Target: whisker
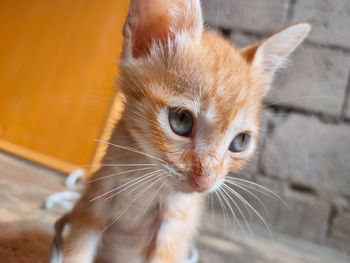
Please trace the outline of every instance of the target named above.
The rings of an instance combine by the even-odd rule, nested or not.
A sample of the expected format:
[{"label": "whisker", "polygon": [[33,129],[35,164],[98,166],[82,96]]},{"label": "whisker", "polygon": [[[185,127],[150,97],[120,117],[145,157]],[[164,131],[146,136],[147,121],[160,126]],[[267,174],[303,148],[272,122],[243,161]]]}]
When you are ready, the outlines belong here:
[{"label": "whisker", "polygon": [[[245,232],[242,227],[236,215],[231,206],[226,197],[223,193],[221,186],[220,186],[218,190],[218,191],[220,195],[221,196],[228,207],[233,217],[236,221],[238,224],[240,228],[244,235],[245,233]],[[233,225],[235,229],[236,226],[233,220]]]},{"label": "whisker", "polygon": [[215,194],[218,200],[221,207],[224,218],[224,226],[225,224],[224,232],[226,233],[227,224],[226,219],[226,214],[224,210],[224,205],[223,207],[222,201],[217,191],[218,190],[214,191]]},{"label": "whisker", "polygon": [[[148,179],[144,182],[134,188],[130,191],[129,190],[128,195],[130,195],[132,193],[137,189],[143,185],[146,184],[151,181],[155,179],[165,175],[165,173],[163,172],[161,173],[160,173],[152,175],[150,179]],[[122,189],[124,190],[120,190],[123,191],[127,189]],[[139,181],[138,183],[140,183]]]},{"label": "whisker", "polygon": [[175,175],[177,179],[181,180],[182,181],[183,181],[185,180],[185,176],[177,172],[168,165],[162,165],[162,167],[166,169],[170,175]]},{"label": "whisker", "polygon": [[141,179],[146,177],[151,174],[154,173],[161,171],[162,170],[159,170],[155,171],[148,173],[145,174],[132,180],[125,183],[109,191],[108,191],[105,193],[91,199],[90,202],[94,201],[111,193],[115,191],[116,191],[124,186],[125,186],[133,182]]},{"label": "whisker", "polygon": [[125,212],[133,203],[149,189],[156,183],[163,178],[159,178],[158,180],[150,185],[141,192],[131,201],[125,206],[124,207],[119,213],[118,211],[117,217],[113,220],[111,224],[110,224],[104,229],[102,233],[104,232],[116,222]]},{"label": "whisker", "polygon": [[[248,212],[249,218],[251,217],[251,212],[248,206],[244,203],[243,204],[244,206],[247,212]],[[225,185],[227,183],[233,185],[231,184],[235,184],[231,182],[226,179],[224,182]],[[231,190],[231,188],[230,186],[228,190],[235,195]]]},{"label": "whisker", "polygon": [[[230,194],[225,191],[224,192],[228,197],[234,204],[236,208],[237,208],[239,212],[242,216],[246,225],[251,236],[255,239],[255,237],[253,233],[245,216],[243,212],[240,208],[236,201],[232,198]],[[224,182],[223,187],[224,187],[229,191],[231,190]],[[240,226],[240,227],[242,231],[244,235],[245,233],[242,228],[242,226]],[[237,223],[239,221],[236,216]],[[247,236],[246,237],[247,239]]]},{"label": "whisker", "polygon": [[272,232],[271,232],[270,228],[267,224],[265,218],[261,216],[261,215],[247,200],[241,196],[238,192],[231,188],[229,188],[232,193],[234,193],[235,196],[244,203],[255,213],[265,226],[268,231],[269,234],[272,240],[273,240]]},{"label": "whisker", "polygon": [[156,196],[164,186],[167,182],[168,181],[164,181],[156,191],[147,202],[144,209],[142,211],[140,215],[139,215],[135,221],[136,222],[144,215],[152,202]]},{"label": "whisker", "polygon": [[[230,205],[230,203],[226,197],[225,194],[229,197],[243,217],[249,229],[249,227],[247,221],[245,218],[245,217],[241,210],[234,200],[226,193],[225,189],[224,189],[220,187],[221,194],[228,206],[231,211],[232,216],[234,217],[238,225],[246,239],[248,239],[246,233],[246,232],[242,226],[241,222],[238,219],[235,213]],[[223,186],[225,186],[224,184]]]},{"label": "whisker", "polygon": [[153,169],[153,167],[145,167],[147,168],[142,168],[134,169],[126,171],[125,171],[118,173],[112,174],[105,176],[101,177],[91,180],[87,181],[87,183],[91,183],[102,180],[108,178],[115,176],[129,173],[139,171],[150,169]]},{"label": "whisker", "polygon": [[212,222],[214,222],[213,207],[213,199],[212,192],[211,191],[209,196],[210,196],[211,210],[211,214]]},{"label": "whisker", "polygon": [[129,151],[144,155],[157,160],[162,162],[168,164],[167,162],[162,159],[156,157],[152,155],[145,153],[133,148],[119,145],[115,144],[105,141],[97,139],[94,139],[95,141],[103,143],[120,148],[125,150],[129,150]]},{"label": "whisker", "polygon": [[246,192],[253,196],[259,203],[263,208],[265,213],[268,213],[268,211],[265,205],[261,200],[260,198],[259,198],[253,193],[244,187],[244,184],[243,186],[237,183],[227,182],[229,183],[234,186],[235,186],[240,189],[241,189]]},{"label": "whisker", "polygon": [[230,183],[228,182],[235,184],[235,185],[239,185],[249,189],[253,190],[266,196],[275,199],[273,200],[281,201],[281,200],[277,198],[273,195],[267,192],[265,192],[256,188],[253,186],[247,185],[243,183],[241,183],[230,181],[226,181],[226,182]]},{"label": "whisker", "polygon": [[239,181],[256,186],[257,187],[264,190],[272,195],[279,200],[287,207],[289,207],[288,206],[284,199],[274,192],[267,188],[259,184],[243,179],[235,177],[233,177],[229,176],[229,180],[228,178],[227,180]]},{"label": "whisker", "polygon": [[[122,189],[111,195],[104,200],[108,200],[123,192],[133,186],[137,184],[140,184],[140,185],[137,186],[131,190],[128,194],[132,193],[134,191],[143,185],[147,183],[160,176],[162,175],[157,173],[161,172],[159,170],[154,172],[147,174],[149,175],[145,177],[132,183],[132,184],[126,186],[123,189],[122,186],[118,187],[119,189],[121,188]],[[142,182],[144,183],[141,184],[140,183]],[[153,177],[155,178],[152,178]]]},{"label": "whisker", "polygon": [[145,163],[143,164],[136,164],[130,163],[132,164],[93,164],[78,166],[76,166],[80,168],[96,166],[107,167],[125,167],[142,166],[159,166],[159,164],[148,164],[150,163],[146,164]]}]

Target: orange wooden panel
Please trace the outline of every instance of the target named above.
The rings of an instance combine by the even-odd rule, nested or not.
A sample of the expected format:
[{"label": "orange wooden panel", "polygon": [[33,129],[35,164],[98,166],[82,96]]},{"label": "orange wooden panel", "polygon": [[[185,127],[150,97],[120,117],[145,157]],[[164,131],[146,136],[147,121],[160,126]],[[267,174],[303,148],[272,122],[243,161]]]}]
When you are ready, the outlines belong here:
[{"label": "orange wooden panel", "polygon": [[97,145],[92,139],[100,138],[115,94],[116,63],[122,46],[122,28],[127,11],[129,0],[1,0],[0,5],[0,148],[63,171],[69,172],[76,165],[88,164],[93,160]]}]

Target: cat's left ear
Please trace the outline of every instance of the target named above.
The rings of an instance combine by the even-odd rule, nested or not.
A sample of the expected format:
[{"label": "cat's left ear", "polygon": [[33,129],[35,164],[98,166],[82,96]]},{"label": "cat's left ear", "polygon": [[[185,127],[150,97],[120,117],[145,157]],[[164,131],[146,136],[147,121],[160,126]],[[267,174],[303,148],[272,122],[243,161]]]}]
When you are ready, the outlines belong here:
[{"label": "cat's left ear", "polygon": [[201,36],[203,29],[203,22],[200,4],[200,0],[131,0],[128,16],[124,28],[124,50],[125,56],[131,56],[134,58],[138,58],[149,54],[153,44],[156,43],[161,43],[166,47],[169,41],[173,41],[177,34],[185,33],[194,41]]},{"label": "cat's left ear", "polygon": [[310,31],[311,27],[308,23],[301,23],[289,27],[265,39],[254,45],[249,47],[242,50],[242,54],[250,64],[251,64],[262,74],[263,74],[268,84],[272,82],[274,74],[278,69],[284,66],[286,62],[288,57],[297,47],[304,39]]}]

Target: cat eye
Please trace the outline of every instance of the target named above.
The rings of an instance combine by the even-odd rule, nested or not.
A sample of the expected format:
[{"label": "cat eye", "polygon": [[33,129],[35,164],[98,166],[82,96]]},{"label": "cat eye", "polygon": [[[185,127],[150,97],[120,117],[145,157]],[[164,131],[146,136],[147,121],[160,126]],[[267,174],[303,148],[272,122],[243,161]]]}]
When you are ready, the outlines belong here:
[{"label": "cat eye", "polygon": [[188,136],[191,132],[193,127],[194,121],[191,113],[188,111],[178,108],[171,108],[170,107],[168,116],[169,122],[171,128],[174,133],[180,136]]},{"label": "cat eye", "polygon": [[251,138],[250,134],[245,132],[246,133],[241,133],[236,136],[232,141],[229,147],[229,150],[236,153],[242,152],[248,148]]}]

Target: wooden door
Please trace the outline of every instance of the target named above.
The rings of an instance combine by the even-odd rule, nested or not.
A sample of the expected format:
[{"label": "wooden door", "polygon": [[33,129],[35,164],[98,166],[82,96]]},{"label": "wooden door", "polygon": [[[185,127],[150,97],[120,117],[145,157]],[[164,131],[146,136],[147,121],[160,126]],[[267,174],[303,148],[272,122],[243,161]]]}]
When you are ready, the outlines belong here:
[{"label": "wooden door", "polygon": [[0,149],[68,173],[77,166],[91,163],[96,153],[97,144],[93,139],[101,137],[114,100],[117,63],[122,44],[122,28],[129,4],[127,0],[0,0]]}]

